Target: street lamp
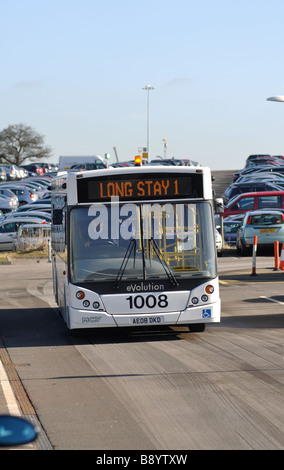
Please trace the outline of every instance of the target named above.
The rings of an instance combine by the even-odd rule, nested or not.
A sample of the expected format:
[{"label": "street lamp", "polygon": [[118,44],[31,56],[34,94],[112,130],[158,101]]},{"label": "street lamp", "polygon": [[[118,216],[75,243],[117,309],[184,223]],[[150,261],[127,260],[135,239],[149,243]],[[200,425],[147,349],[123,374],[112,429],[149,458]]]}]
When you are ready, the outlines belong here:
[{"label": "street lamp", "polygon": [[150,90],[154,90],[154,88],[152,86],[148,85],[141,89],[147,91],[147,146],[148,162],[149,164],[150,158],[150,105],[149,94]]},{"label": "street lamp", "polygon": [[165,138],[163,138],[164,146],[164,159],[168,158],[167,157],[167,139]]},{"label": "street lamp", "polygon": [[274,96],[267,98],[267,101],[284,102],[284,96],[283,96],[277,95],[279,96]]}]

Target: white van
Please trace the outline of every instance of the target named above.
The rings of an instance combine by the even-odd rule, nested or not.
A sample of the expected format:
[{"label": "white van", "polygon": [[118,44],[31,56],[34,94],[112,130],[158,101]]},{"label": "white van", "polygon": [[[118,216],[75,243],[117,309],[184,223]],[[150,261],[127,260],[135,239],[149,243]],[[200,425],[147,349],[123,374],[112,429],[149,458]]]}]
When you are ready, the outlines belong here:
[{"label": "white van", "polygon": [[[59,159],[59,171],[63,171],[70,170],[72,167],[79,166],[83,168],[84,165],[90,165],[90,164],[94,166],[94,168],[89,168],[91,169],[95,169],[106,168],[106,166],[101,156],[60,156]],[[80,171],[80,169],[77,170]]]}]

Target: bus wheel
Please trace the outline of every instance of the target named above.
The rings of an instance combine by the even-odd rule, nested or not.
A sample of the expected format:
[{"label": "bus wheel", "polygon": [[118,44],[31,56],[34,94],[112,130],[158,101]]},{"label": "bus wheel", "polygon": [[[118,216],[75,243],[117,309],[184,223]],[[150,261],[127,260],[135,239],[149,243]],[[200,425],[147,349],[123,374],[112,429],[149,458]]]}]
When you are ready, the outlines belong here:
[{"label": "bus wheel", "polygon": [[205,323],[197,323],[193,324],[188,324],[188,329],[189,327],[190,332],[204,332],[205,330]]}]

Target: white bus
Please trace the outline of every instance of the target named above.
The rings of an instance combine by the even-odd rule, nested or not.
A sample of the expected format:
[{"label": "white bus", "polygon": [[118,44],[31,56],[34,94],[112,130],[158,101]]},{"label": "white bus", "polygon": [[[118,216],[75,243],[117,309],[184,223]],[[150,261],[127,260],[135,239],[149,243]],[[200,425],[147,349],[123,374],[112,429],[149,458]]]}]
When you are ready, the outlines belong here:
[{"label": "white bus", "polygon": [[187,325],[190,331],[204,331],[205,323],[220,322],[220,303],[215,238],[211,173],[208,167],[174,167],[145,165],[145,167],[116,168],[67,174],[54,179],[52,185],[52,250],[54,295],[62,315],[69,329],[161,325]]}]

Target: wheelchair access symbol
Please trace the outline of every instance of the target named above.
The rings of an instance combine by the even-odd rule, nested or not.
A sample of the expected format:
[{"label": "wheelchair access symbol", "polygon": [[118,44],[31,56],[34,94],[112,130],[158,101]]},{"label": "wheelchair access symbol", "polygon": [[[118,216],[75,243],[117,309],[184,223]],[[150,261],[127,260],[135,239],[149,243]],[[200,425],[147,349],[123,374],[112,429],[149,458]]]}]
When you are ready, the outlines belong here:
[{"label": "wheelchair access symbol", "polygon": [[211,318],[212,314],[211,313],[211,309],[203,309],[202,314],[202,318]]}]

